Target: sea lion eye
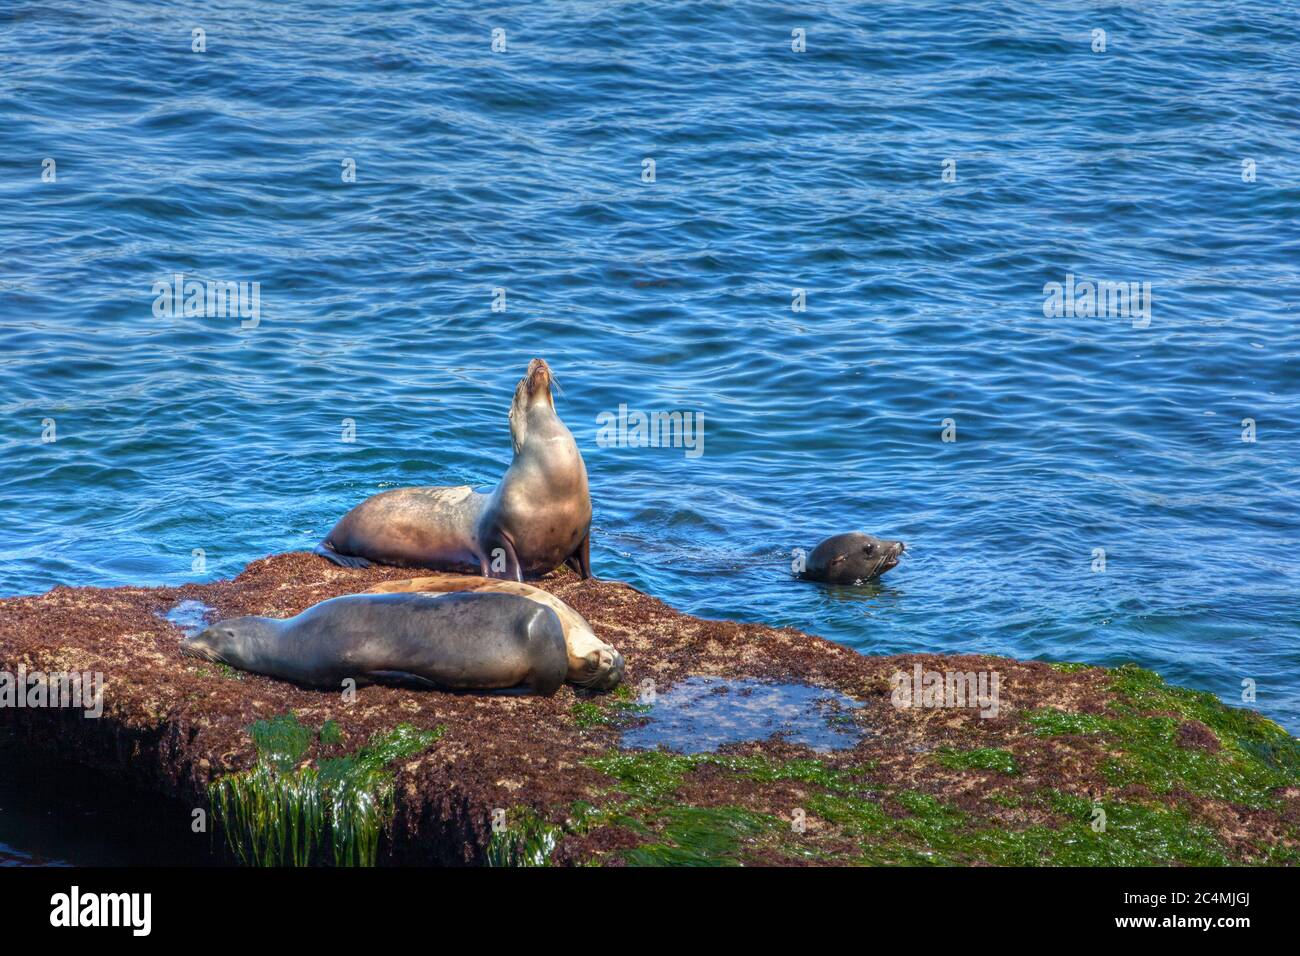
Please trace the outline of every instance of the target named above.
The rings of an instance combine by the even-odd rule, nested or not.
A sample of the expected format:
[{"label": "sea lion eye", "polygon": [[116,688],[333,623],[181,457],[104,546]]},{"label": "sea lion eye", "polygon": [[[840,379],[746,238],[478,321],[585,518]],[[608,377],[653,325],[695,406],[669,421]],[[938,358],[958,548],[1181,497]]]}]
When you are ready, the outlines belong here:
[{"label": "sea lion eye", "polygon": [[874,552],[874,544],[867,544],[864,548],[864,553],[869,554]]}]

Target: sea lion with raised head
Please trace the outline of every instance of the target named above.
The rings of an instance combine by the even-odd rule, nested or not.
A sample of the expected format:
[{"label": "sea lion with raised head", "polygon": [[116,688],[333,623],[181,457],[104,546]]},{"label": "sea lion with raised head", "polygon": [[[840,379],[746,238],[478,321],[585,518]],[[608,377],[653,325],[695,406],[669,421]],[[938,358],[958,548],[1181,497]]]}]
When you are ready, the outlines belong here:
[{"label": "sea lion with raised head", "polygon": [[468,572],[520,581],[525,577],[543,575],[566,562],[584,578],[590,577],[589,535],[592,512],[585,464],[570,431],[557,416],[551,392],[553,377],[546,361],[534,357],[516,389],[509,416],[514,456],[508,470],[493,492],[480,494],[468,486],[410,487],[380,492],[355,507],[327,534],[317,551],[339,564],[355,567],[375,563]]},{"label": "sea lion with raised head", "polygon": [[412,594],[350,594],[322,602],[286,620],[249,616],[224,620],[181,642],[182,653],[311,687],[339,689],[348,677],[360,684],[390,682],[453,690],[489,690],[526,686],[536,693],[550,696],[563,684],[569,667],[563,628],[556,612],[534,601],[512,594],[478,593],[432,595]]},{"label": "sea lion with raised head", "polygon": [[802,571],[796,571],[796,578],[842,585],[862,584],[879,576],[896,566],[906,546],[903,541],[882,539],[860,532],[851,532],[833,536],[821,542],[807,558]]},{"label": "sea lion with raised head", "polygon": [[564,629],[568,658],[568,681],[579,686],[599,690],[608,690],[618,685],[624,673],[624,660],[619,652],[596,636],[589,623],[567,604],[545,590],[520,582],[504,581],[453,573],[439,573],[431,575],[378,584],[366,593],[438,592],[510,593],[528,598],[555,611]]}]

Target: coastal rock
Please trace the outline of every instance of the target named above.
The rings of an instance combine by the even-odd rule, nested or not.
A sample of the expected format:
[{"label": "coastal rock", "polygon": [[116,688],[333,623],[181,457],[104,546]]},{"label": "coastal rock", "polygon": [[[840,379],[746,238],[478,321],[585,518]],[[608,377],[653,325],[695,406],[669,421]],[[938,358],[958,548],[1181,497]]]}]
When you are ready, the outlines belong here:
[{"label": "coastal rock", "polygon": [[[189,620],[201,604],[218,617],[248,614],[291,616],[320,601],[419,573],[395,568],[344,569],[312,554],[292,553],[254,561],[234,580],[160,588],[55,588],[43,595],[0,600],[0,670],[9,675],[77,671],[103,674],[103,716],[91,720],[71,708],[0,707],[0,728],[30,747],[113,773],[137,786],[203,809],[250,792],[256,772],[327,782],[340,766],[364,768],[383,816],[352,823],[360,856],[330,857],[323,834],[296,862],[557,863],[940,863],[987,864],[1293,863],[1300,859],[1300,745],[1276,724],[1250,711],[1227,708],[1209,694],[1179,689],[1136,667],[1108,669],[973,655],[868,656],[795,630],[690,617],[619,581],[581,580],[566,569],[538,582],[583,615],[627,660],[624,690],[592,695],[567,685],[552,697],[453,694],[371,685],[346,694],[308,690],[181,656],[182,626],[166,616],[185,601]],[[737,741],[746,707],[710,708],[730,715],[724,745],[702,744],[698,753],[634,750],[623,746],[624,730],[655,722],[655,703],[686,678],[716,678],[716,693],[754,693],[754,682],[824,689],[826,719],[834,746],[815,750],[780,735]],[[188,817],[175,820],[177,842],[193,838]],[[772,734],[772,722],[755,719],[755,736]]]}]

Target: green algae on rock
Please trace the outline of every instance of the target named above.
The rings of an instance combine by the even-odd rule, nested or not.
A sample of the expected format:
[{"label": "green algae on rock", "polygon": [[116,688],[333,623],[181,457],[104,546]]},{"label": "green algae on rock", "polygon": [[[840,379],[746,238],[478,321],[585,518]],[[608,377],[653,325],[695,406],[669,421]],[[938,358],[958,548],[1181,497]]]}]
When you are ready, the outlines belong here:
[{"label": "green algae on rock", "polygon": [[1171,686],[1156,674],[1128,664],[1110,672],[1110,689],[1114,694],[1109,713],[1097,715],[1044,709],[1028,713],[1025,718],[1039,736],[1101,735],[1119,751],[1105,760],[1100,768],[1109,784],[1121,788],[1135,784],[1154,793],[1168,793],[1176,789],[1253,808],[1279,807],[1276,791],[1300,784],[1300,743],[1277,724],[1252,711],[1227,707],[1212,694]]},{"label": "green algae on rock", "polygon": [[[1209,828],[1193,823],[1185,811],[1134,802],[1089,800],[1046,788],[1032,800],[1040,809],[1064,818],[1055,827],[1032,825],[1021,830],[994,825],[927,793],[855,782],[854,777],[805,760],[789,766],[757,758],[730,759],[709,754],[685,756],[646,751],[638,754],[612,754],[591,763],[609,774],[623,797],[584,813],[582,829],[617,825],[638,834],[644,841],[619,853],[619,862],[629,865],[732,865],[756,860],[881,865],[955,865],[977,863],[997,865],[1226,865],[1227,856]],[[788,780],[811,785],[790,818],[733,805],[703,807],[680,804],[676,795],[686,776],[704,765],[756,781]],[[815,816],[824,833],[810,836],[794,824]],[[1002,772],[1003,761],[994,759],[995,768]]]},{"label": "green algae on rock", "polygon": [[[1256,863],[1295,863],[1298,831],[1285,807],[1300,784],[1299,742],[1259,714],[1225,706],[1211,694],[1172,687],[1155,674],[1130,665],[1105,672],[1105,706],[1099,713],[1071,712],[1048,707],[1024,712],[1020,720],[1031,738],[1096,738],[1094,793],[1072,793],[1052,785],[1022,786],[1024,771],[1013,750],[1005,747],[937,747],[931,759],[947,770],[1009,777],[1020,789],[989,788],[985,809],[951,804],[943,795],[880,780],[872,763],[848,767],[808,758],[779,762],[757,755],[615,750],[586,762],[611,780],[600,805],[588,808],[570,832],[579,837],[601,828],[621,828],[633,838],[613,853],[617,862],[629,865],[733,864],[747,862],[814,862],[849,864],[960,864],[1090,866],[1223,865],[1243,862],[1241,848],[1231,849],[1210,825],[1217,805],[1274,812],[1285,842],[1247,848]],[[754,784],[797,783],[799,804],[773,814],[767,795],[750,789],[747,800],[723,805],[692,805],[691,777],[706,769],[715,791],[734,793]]]},{"label": "green algae on rock", "polygon": [[[255,723],[248,729],[259,759],[253,769],[216,779],[208,789],[215,818],[232,852],[244,863],[261,866],[310,865],[328,841],[334,866],[374,866],[380,833],[393,814],[392,781],[386,767],[394,761],[414,755],[435,742],[443,730],[421,731],[402,723],[386,734],[377,734],[359,751],[337,758],[319,758],[316,767],[299,765],[317,735],[291,713]],[[337,724],[327,720],[318,737],[326,745],[340,742]]]},{"label": "green algae on rock", "polygon": [[570,712],[576,726],[583,730],[599,726],[619,727],[649,711],[649,706],[639,702],[634,692],[625,683],[611,692],[598,695],[593,699],[581,699],[575,702]]},{"label": "green algae on rock", "polygon": [[938,759],[944,766],[954,769],[994,770],[1009,776],[1016,776],[1020,773],[1013,754],[1009,751],[996,748],[977,748],[969,750],[960,750],[953,748],[943,748],[938,753]]}]

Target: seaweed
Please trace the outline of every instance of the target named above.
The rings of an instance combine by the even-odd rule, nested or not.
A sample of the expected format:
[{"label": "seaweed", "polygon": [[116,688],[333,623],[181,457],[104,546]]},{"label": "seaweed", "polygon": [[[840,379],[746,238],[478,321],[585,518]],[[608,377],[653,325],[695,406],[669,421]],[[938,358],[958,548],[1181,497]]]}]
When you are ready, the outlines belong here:
[{"label": "seaweed", "polygon": [[262,866],[305,866],[322,860],[328,845],[330,861],[339,866],[373,866],[377,858],[379,838],[394,812],[393,782],[387,765],[426,749],[444,733],[444,726],[428,732],[402,723],[390,731],[373,735],[368,744],[350,755],[318,760],[316,766],[302,763],[315,738],[328,746],[342,742],[338,725],[328,720],[318,735],[290,713],[250,725],[249,732],[257,752],[257,764],[250,770],[221,777],[210,784],[208,790],[213,813],[233,854],[244,864]]},{"label": "seaweed", "polygon": [[629,866],[729,866],[742,865],[742,848],[765,834],[781,832],[789,828],[788,824],[773,816],[757,813],[735,806],[707,807],[671,806],[660,809],[646,824],[654,828],[654,839],[626,851],[622,857]]},{"label": "seaweed", "polygon": [[537,867],[548,866],[553,852],[564,832],[564,828],[550,823],[541,817],[530,807],[516,806],[507,811],[503,825],[494,828],[485,853],[485,864],[490,867]]}]

